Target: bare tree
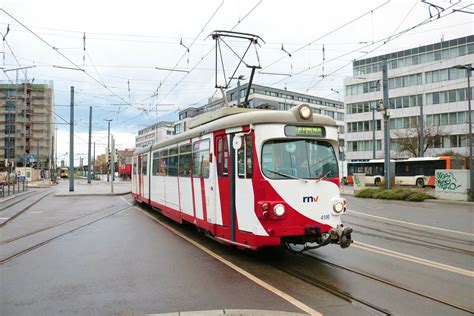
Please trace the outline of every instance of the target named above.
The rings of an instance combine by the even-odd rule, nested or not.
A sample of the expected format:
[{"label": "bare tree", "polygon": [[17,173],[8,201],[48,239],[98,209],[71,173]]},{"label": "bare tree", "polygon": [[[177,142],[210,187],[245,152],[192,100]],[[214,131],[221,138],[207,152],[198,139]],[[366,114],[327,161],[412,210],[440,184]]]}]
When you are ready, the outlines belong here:
[{"label": "bare tree", "polygon": [[398,151],[402,154],[406,153],[412,157],[419,157],[420,147],[419,149],[421,135],[423,135],[423,146],[422,150],[423,154],[431,147],[436,147],[440,146],[442,142],[444,137],[448,135],[441,126],[428,126],[425,124],[423,128],[423,134],[419,124],[416,124],[414,128],[392,130],[392,142],[399,145]]}]

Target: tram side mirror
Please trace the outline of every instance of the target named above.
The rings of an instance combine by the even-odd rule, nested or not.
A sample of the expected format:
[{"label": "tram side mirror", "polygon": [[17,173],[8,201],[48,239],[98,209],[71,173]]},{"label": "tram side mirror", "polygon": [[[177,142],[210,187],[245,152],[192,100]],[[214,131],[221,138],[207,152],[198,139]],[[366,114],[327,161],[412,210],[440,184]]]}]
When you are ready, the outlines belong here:
[{"label": "tram side mirror", "polygon": [[233,147],[235,150],[239,150],[242,146],[242,138],[239,136],[235,136],[233,139]]}]

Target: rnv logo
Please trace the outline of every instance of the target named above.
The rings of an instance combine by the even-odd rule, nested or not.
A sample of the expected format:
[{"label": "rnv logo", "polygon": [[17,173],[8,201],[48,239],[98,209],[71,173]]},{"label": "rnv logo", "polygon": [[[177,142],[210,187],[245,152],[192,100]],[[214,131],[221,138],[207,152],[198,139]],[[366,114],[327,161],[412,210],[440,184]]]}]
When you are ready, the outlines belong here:
[{"label": "rnv logo", "polygon": [[318,201],[319,197],[319,195],[315,195],[317,196],[312,197],[314,196],[303,196],[303,203],[307,203],[307,202],[311,203],[312,202],[314,203]]}]

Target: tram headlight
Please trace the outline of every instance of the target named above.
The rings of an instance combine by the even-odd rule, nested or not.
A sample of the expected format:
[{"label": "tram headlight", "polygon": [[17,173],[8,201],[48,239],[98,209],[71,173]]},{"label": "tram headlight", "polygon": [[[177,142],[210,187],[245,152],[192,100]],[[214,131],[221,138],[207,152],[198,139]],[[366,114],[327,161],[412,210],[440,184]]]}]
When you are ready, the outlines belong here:
[{"label": "tram headlight", "polygon": [[305,105],[300,108],[299,113],[301,118],[306,120],[310,118],[312,114],[312,111],[310,107],[306,105]]},{"label": "tram headlight", "polygon": [[280,217],[284,215],[286,211],[285,208],[286,207],[282,204],[276,204],[273,209],[273,212],[275,216]]},{"label": "tram headlight", "polygon": [[340,199],[342,200],[338,200],[333,203],[333,209],[336,214],[340,214],[344,210],[346,202],[344,201],[346,200]]}]

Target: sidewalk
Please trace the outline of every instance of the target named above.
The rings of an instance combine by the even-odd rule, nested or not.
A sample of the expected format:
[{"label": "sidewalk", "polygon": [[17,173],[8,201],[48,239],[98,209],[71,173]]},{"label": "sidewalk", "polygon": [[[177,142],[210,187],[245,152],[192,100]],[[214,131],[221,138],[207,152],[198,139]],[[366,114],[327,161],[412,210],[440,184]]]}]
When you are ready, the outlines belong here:
[{"label": "sidewalk", "polygon": [[56,190],[55,196],[108,196],[123,195],[131,193],[131,181],[114,181],[113,188],[113,193],[111,193],[111,182],[93,180],[89,185],[86,180],[80,180],[74,180],[74,191],[70,192],[69,189],[69,184],[68,180],[61,181]]},{"label": "sidewalk", "polygon": [[[449,200],[437,199],[428,199],[423,202],[441,203],[444,204],[468,204],[474,205],[474,203],[473,202],[465,201]],[[341,185],[340,188],[340,194],[342,195],[355,196],[354,192],[353,187],[352,185]],[[434,189],[430,188],[428,189],[424,188],[423,191],[433,196],[435,195]],[[373,186],[369,186],[366,188],[376,188]],[[396,200],[391,200],[394,201]]]}]

